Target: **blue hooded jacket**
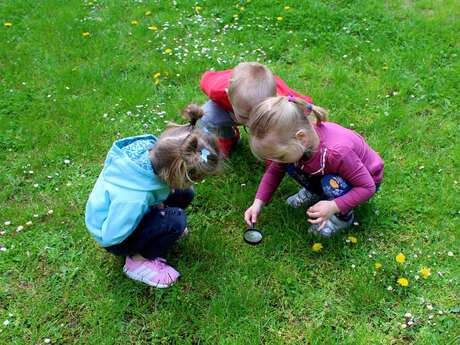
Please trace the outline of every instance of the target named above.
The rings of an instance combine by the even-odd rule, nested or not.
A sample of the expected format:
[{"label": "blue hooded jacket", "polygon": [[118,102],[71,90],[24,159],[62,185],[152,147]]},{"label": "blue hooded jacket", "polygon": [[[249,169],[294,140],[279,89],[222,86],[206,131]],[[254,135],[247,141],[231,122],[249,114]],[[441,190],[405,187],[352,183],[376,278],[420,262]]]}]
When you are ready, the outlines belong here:
[{"label": "blue hooded jacket", "polygon": [[101,246],[106,247],[120,243],[128,237],[135,229],[151,206],[162,203],[168,196],[170,192],[169,186],[158,177],[152,169],[145,169],[131,158],[122,148],[139,140],[149,141],[154,145],[158,139],[152,135],[143,135],[119,140],[114,143],[106,158],[103,169],[91,193],[86,206],[85,223],[91,234]]}]

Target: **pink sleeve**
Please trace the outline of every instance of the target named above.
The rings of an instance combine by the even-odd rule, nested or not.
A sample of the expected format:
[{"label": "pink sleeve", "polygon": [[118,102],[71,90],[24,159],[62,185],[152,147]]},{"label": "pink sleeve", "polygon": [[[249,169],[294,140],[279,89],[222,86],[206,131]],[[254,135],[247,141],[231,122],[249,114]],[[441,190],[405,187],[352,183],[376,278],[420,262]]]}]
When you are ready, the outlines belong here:
[{"label": "pink sleeve", "polygon": [[344,148],[332,153],[331,162],[327,162],[333,166],[333,171],[343,178],[352,185],[352,189],[344,195],[335,199],[335,201],[342,214],[349,212],[352,209],[370,199],[376,191],[375,183],[371,175],[359,157],[355,153],[354,151],[348,148]]},{"label": "pink sleeve", "polygon": [[256,194],[256,198],[261,200],[267,203],[270,201],[273,194],[276,190],[281,182],[284,176],[286,169],[286,165],[280,163],[272,162],[266,170],[263,176],[259,185],[258,190]]}]

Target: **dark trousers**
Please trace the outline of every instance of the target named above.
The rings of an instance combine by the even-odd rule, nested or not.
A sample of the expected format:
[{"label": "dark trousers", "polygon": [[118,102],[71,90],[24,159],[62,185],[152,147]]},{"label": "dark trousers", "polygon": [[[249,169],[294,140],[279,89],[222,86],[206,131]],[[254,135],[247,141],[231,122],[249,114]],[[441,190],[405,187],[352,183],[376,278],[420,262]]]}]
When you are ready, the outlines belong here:
[{"label": "dark trousers", "polygon": [[184,210],[192,201],[194,197],[194,191],[190,189],[176,190],[168,196],[164,202],[165,208],[153,207],[143,218],[132,234],[122,242],[106,248],[112,254],[124,256],[139,254],[148,259],[153,259],[164,255],[167,251],[178,239],[184,231],[187,225],[186,216]]}]

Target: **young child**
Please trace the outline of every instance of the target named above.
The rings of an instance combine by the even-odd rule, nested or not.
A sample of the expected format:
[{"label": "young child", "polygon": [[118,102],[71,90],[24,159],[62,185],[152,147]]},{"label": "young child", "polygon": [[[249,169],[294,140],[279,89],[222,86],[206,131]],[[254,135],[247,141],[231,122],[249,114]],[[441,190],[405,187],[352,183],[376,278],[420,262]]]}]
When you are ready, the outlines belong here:
[{"label": "young child", "polygon": [[291,95],[304,99],[307,103],[312,103],[312,99],[308,96],[304,96],[290,89],[283,80],[276,76],[265,66],[256,62],[242,62],[233,69],[217,72],[209,71],[203,74],[200,84],[202,91],[211,99],[203,105],[204,115],[200,122],[200,126],[204,127],[217,136],[217,142],[220,149],[224,156],[228,157],[237,143],[240,137],[239,131],[237,127],[238,124],[246,125],[251,109],[256,105],[266,98],[278,95],[282,96]]},{"label": "young child", "polygon": [[180,238],[188,234],[184,210],[191,202],[194,196],[191,185],[218,171],[219,165],[219,154],[214,137],[195,127],[196,120],[204,114],[199,106],[189,105],[183,112],[189,119],[191,124],[184,126],[174,125],[162,133],[159,139],[151,135],[144,135],[117,140],[113,145],[107,156],[103,169],[92,191],[86,206],[85,222],[91,234],[98,243],[112,254],[126,256],[124,271],[128,277],[158,288],[166,288],[173,284],[181,275],[162,258],[166,251]]},{"label": "young child", "polygon": [[248,124],[250,131],[250,146],[254,154],[261,159],[273,161],[262,178],[253,204],[246,210],[244,217],[247,224],[256,223],[263,206],[268,202],[279,185],[286,171],[299,182],[302,186],[322,199],[306,210],[311,224],[310,231],[323,236],[328,237],[349,226],[354,221],[353,209],[373,196],[382,181],[384,169],[384,162],[375,151],[371,149],[361,136],[353,131],[331,122],[322,122],[325,118],[324,114],[314,111],[317,121],[316,125],[311,123],[305,113],[310,104],[294,96],[276,97],[267,99],[254,108]]}]

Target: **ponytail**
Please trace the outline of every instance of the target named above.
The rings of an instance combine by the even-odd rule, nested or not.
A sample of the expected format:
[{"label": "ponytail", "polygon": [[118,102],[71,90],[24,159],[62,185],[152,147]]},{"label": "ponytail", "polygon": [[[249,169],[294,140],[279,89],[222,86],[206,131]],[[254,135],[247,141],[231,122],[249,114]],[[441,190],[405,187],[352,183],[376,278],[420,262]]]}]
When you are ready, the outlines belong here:
[{"label": "ponytail", "polygon": [[303,109],[304,113],[308,114],[310,111],[315,116],[318,125],[322,122],[326,121],[328,113],[325,109],[319,106],[307,102],[303,99],[290,95],[286,97],[288,101],[295,104]]},{"label": "ponytail", "polygon": [[204,111],[203,110],[199,105],[191,103],[192,104],[187,105],[187,107],[182,110],[182,117],[189,121],[190,126],[195,127],[196,124],[199,119],[204,115]]},{"label": "ponytail", "polygon": [[215,137],[201,129],[196,127],[197,121],[202,117],[204,113],[201,107],[195,104],[189,104],[182,112],[182,116],[189,121],[188,125],[171,124],[169,128],[161,135],[157,143],[151,151],[151,159],[157,175],[171,187],[179,189],[188,187],[192,184],[201,181],[207,176],[215,174],[219,171],[221,164],[219,150],[215,141]]}]

